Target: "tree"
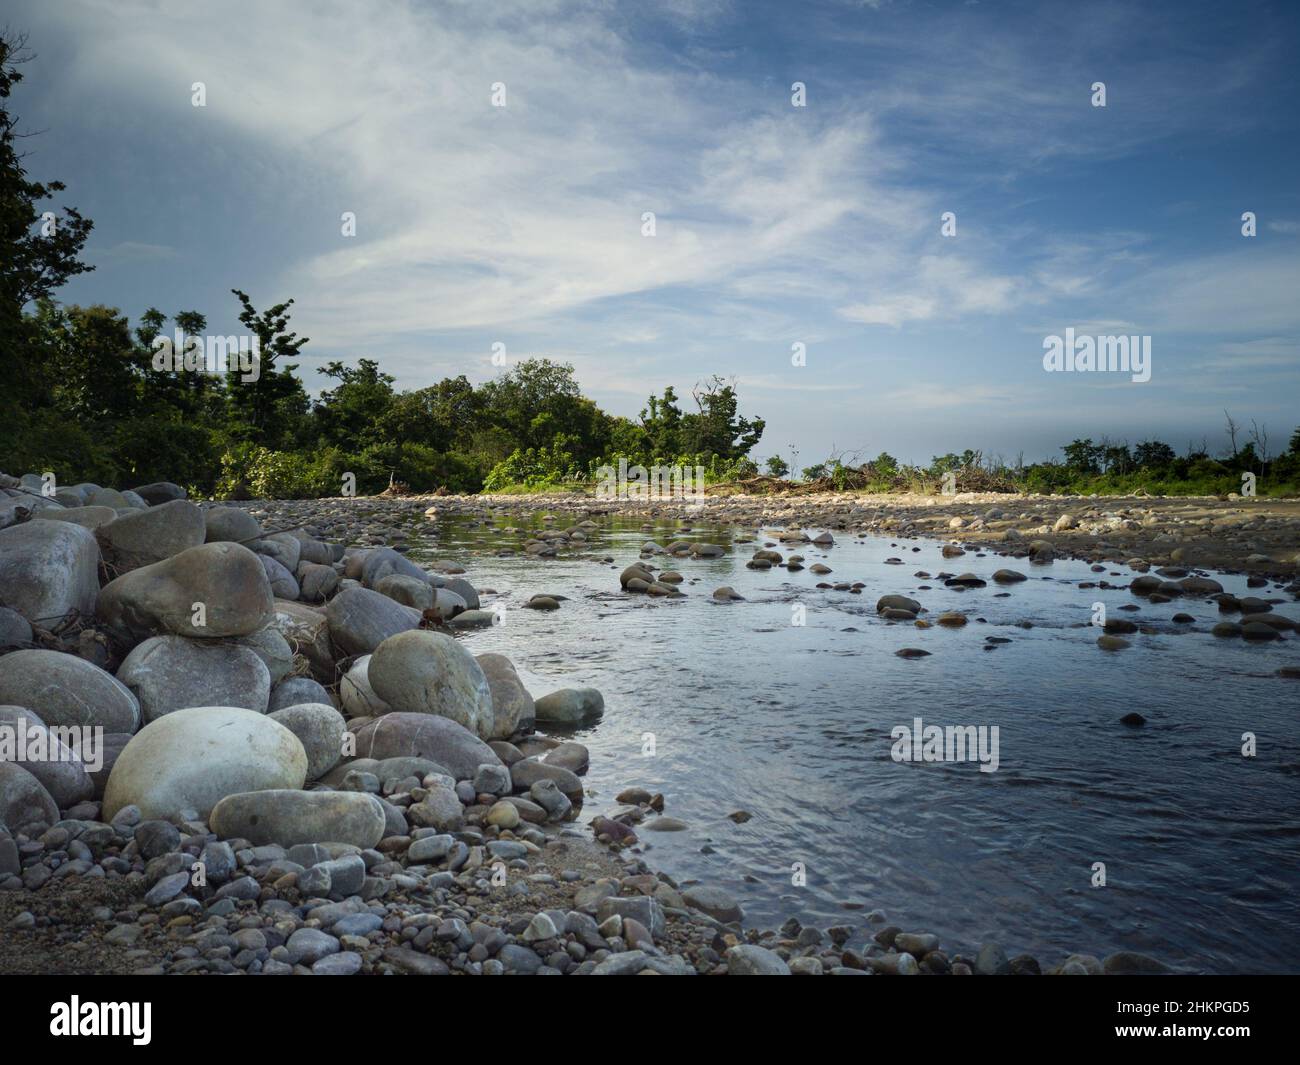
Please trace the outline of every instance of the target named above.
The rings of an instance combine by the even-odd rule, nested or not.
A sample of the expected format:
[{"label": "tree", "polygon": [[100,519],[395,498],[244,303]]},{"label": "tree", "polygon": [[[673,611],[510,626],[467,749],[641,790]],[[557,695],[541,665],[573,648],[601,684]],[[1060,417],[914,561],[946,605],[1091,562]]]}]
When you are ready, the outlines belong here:
[{"label": "tree", "polygon": [[1134,461],[1137,467],[1144,469],[1150,469],[1167,467],[1175,461],[1177,457],[1174,449],[1167,444],[1156,439],[1139,443],[1136,447],[1134,453]]},{"label": "tree", "polygon": [[1062,450],[1066,457],[1066,467],[1072,471],[1078,473],[1093,474],[1098,473],[1103,449],[1099,446],[1094,444],[1090,438],[1074,440],[1071,444],[1062,446]]},{"label": "tree", "polygon": [[768,457],[765,464],[768,474],[777,478],[785,478],[789,475],[790,469],[786,461],[778,455],[773,455]]},{"label": "tree", "polygon": [[252,442],[271,448],[281,448],[290,443],[309,402],[302,384],[294,374],[298,364],[286,362],[297,355],[309,339],[287,331],[291,299],[258,314],[246,293],[232,288],[242,307],[239,320],[259,342],[260,366],[255,380],[246,381],[238,370],[232,370],[227,376],[230,401],[234,411],[244,422],[244,435]]},{"label": "tree", "polygon": [[340,382],[335,389],[322,392],[314,411],[321,435],[327,443],[340,447],[346,452],[359,450],[383,438],[379,429],[393,402],[393,377],[380,371],[377,361],[362,358],[355,369],[347,367],[341,361],[333,361],[317,371]]},{"label": "tree", "polygon": [[93,223],[65,204],[61,214],[49,211],[41,202],[64,190],[63,183],[30,181],[16,146],[21,136],[18,117],[10,112],[9,97],[24,75],[17,67],[31,58],[24,37],[0,30],[0,265],[0,402],[0,455],[21,467],[48,460],[50,442],[57,442],[57,427],[42,415],[53,363],[38,325],[22,313],[29,303],[48,300],[69,277],[94,269],[79,258]]}]

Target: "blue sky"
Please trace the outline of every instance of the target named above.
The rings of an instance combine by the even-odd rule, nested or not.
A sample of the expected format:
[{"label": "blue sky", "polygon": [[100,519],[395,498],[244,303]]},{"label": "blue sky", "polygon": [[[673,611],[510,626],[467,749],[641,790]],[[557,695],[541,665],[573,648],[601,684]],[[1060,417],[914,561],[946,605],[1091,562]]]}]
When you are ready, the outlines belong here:
[{"label": "blue sky", "polygon": [[[294,328],[311,339],[301,373],[314,394],[323,362],[374,357],[407,388],[462,373],[479,382],[494,375],[492,348],[572,362],[586,391],[613,412],[635,416],[648,393],[716,374],[737,379],[744,410],[768,419],[759,456],[797,446],[801,466],[836,450],[917,460],[966,447],[1037,460],[1076,436],[1223,443],[1223,411],[1266,425],[1275,451],[1300,420],[1299,4],[988,3],[690,0],[653,4],[561,1],[350,4],[10,0],[6,18],[37,54],[15,101],[27,127],[46,131],[27,143],[31,174],[67,182],[64,198],[96,221],[87,256],[98,268],[64,288],[66,302],[115,304],[134,319],[148,306],[205,311],[215,332],[236,332],[234,286],[260,306],[295,297]],[[1066,331],[1151,335],[1153,378],[1043,372],[1043,338]],[[1256,212],[1258,236],[1242,237],[1242,212]],[[357,236],[340,234],[342,212],[356,212]],[[207,106],[190,105],[194,81],[206,83]],[[807,85],[807,106],[791,106],[793,82]],[[491,106],[492,83],[506,84],[506,107]],[[1095,81],[1106,83],[1107,107],[1091,106]],[[940,235],[945,211],[957,215],[957,235]],[[645,211],[656,213],[655,236],[641,235]],[[794,343],[806,345],[806,365],[790,364]]]}]

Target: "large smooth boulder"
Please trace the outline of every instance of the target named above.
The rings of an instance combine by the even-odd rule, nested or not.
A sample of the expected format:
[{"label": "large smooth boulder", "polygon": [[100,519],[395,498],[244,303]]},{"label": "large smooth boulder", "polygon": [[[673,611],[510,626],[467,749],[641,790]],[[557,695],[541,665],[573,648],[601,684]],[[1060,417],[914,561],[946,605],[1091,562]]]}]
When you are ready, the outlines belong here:
[{"label": "large smooth boulder", "polygon": [[574,727],[603,716],[604,698],[598,690],[591,688],[561,689],[535,700],[535,713],[537,722],[560,726]]},{"label": "large smooth boulder", "polygon": [[489,735],[493,727],[491,694],[486,676],[472,655],[454,638],[428,630],[412,630],[386,638],[373,652],[368,669],[369,681],[374,690],[394,711],[433,714],[452,719],[483,738],[501,738]]},{"label": "large smooth boulder", "polygon": [[389,573],[375,583],[374,590],[406,606],[422,611],[433,607],[435,588],[426,580],[401,573]]},{"label": "large smooth boulder", "polygon": [[273,712],[294,706],[310,703],[332,704],[329,693],[319,682],[310,677],[297,675],[287,677],[272,686],[267,712]]},{"label": "large smooth boulder", "polygon": [[47,726],[79,726],[102,727],[107,732],[134,732],[140,724],[140,709],[136,696],[114,676],[76,655],[41,649],[25,649],[9,653],[0,659],[0,704],[24,707],[36,713]]},{"label": "large smooth boulder", "polygon": [[334,566],[303,561],[299,566],[297,577],[300,589],[299,599],[309,602],[322,602],[330,598],[339,587],[340,577]]},{"label": "large smooth boulder", "polygon": [[497,765],[502,764],[495,752],[485,742],[451,719],[433,714],[395,712],[384,715],[365,724],[355,732],[357,757],[382,760],[397,757],[413,757],[426,758],[443,766],[458,780],[472,779],[479,766],[485,764]]},{"label": "large smooth boulder", "polygon": [[260,524],[249,512],[235,507],[217,506],[205,509],[204,513],[206,542],[241,542],[259,539],[263,532]]},{"label": "large smooth boulder", "polygon": [[145,722],[152,722],[165,715],[187,707],[217,705],[240,707],[262,713],[266,713],[271,687],[271,676],[264,662],[252,649],[223,641],[198,640],[175,636],[158,636],[143,641],[128,654],[118,669],[117,678],[136,695]]},{"label": "large smooth boulder", "polygon": [[37,779],[62,810],[94,795],[94,785],[77,751],[63,742],[56,733],[50,731],[34,713],[18,706],[0,706],[0,762],[17,762]]},{"label": "large smooth boulder", "polygon": [[326,703],[306,703],[271,712],[270,717],[294,733],[302,744],[308,758],[307,781],[317,780],[335,766],[341,758],[346,727],[344,718],[333,706]]},{"label": "large smooth boulder", "polygon": [[44,628],[53,628],[62,618],[71,615],[86,617],[94,614],[99,593],[99,547],[93,533],[79,525],[66,522],[33,520],[0,530],[0,591],[5,605],[21,614],[30,622]]},{"label": "large smooth boulder", "polygon": [[186,500],[177,499],[147,509],[126,514],[94,529],[103,558],[111,567],[120,573],[156,563],[204,543],[205,527],[203,514],[198,507]]},{"label": "large smooth boulder", "polygon": [[339,688],[341,701],[344,709],[350,717],[372,717],[391,712],[393,708],[378,696],[369,682],[368,669],[372,656],[368,654],[357,658],[341,682]]},{"label": "large smooth boulder", "polygon": [[[97,610],[100,619],[139,641],[152,635],[169,634],[201,638],[211,638],[249,635],[270,623],[274,614],[272,589],[257,555],[240,545],[231,543],[210,543],[188,549],[172,557],[119,576],[101,590]],[[195,605],[202,604],[202,613]]]},{"label": "large smooth boulder", "polygon": [[346,655],[359,655],[371,653],[385,640],[391,636],[417,628],[421,620],[421,612],[400,604],[376,591],[356,586],[344,589],[331,600],[326,610],[330,633],[336,646]]},{"label": "large smooth boulder", "polygon": [[185,488],[171,482],[162,481],[136,487],[132,491],[151,506],[159,506],[175,500],[184,500],[188,497]]},{"label": "large smooth boulder", "polygon": [[248,545],[257,553],[274,558],[291,573],[295,572],[299,563],[302,545],[298,539],[289,533],[273,533]]},{"label": "large smooth boulder", "polygon": [[477,591],[469,581],[455,576],[443,579],[441,588],[459,597],[464,601],[467,610],[478,610],[481,605],[479,596]]},{"label": "large smooth boulder", "polygon": [[305,784],[308,760],[302,744],[291,731],[269,717],[247,709],[221,706],[205,706],[177,710],[145,726],[118,756],[105,790],[102,814],[109,821],[126,805],[136,805],[145,819],[205,819],[221,798],[242,792],[275,789],[300,789]]},{"label": "large smooth boulder", "polygon": [[29,826],[42,825],[50,828],[59,820],[59,811],[56,803],[39,781],[25,767],[13,762],[0,762],[0,825],[12,832],[17,832]]},{"label": "large smooth boulder", "polygon": [[275,558],[267,554],[259,554],[260,560],[272,589],[273,595],[278,599],[297,600],[301,593],[300,586],[295,576],[281,563]]},{"label": "large smooth boulder", "polygon": [[360,567],[360,579],[368,588],[375,589],[382,578],[390,574],[406,575],[428,582],[428,574],[400,553],[391,548],[382,547],[368,551]]},{"label": "large smooth boulder", "polygon": [[82,506],[78,505],[62,509],[50,508],[43,510],[36,515],[37,520],[51,520],[64,521],[79,525],[92,531],[119,518],[117,511],[109,507],[95,506]]},{"label": "large smooth boulder", "polygon": [[286,848],[302,844],[325,843],[342,843],[365,849],[374,847],[383,837],[386,820],[383,804],[375,797],[363,792],[341,792],[281,790],[261,790],[229,795],[218,802],[211,811],[209,826],[220,838],[243,838],[258,846],[276,844]]},{"label": "large smooth boulder", "polygon": [[505,655],[494,653],[484,653],[474,657],[487,679],[491,696],[491,724],[483,738],[488,740],[509,738],[519,732],[530,730],[533,726],[535,718],[534,700],[524,687],[511,661]]},{"label": "large smooth boulder", "polygon": [[268,669],[272,686],[289,675],[295,667],[295,655],[293,649],[283,635],[272,625],[246,636],[233,638],[231,642],[252,651],[261,659]]}]

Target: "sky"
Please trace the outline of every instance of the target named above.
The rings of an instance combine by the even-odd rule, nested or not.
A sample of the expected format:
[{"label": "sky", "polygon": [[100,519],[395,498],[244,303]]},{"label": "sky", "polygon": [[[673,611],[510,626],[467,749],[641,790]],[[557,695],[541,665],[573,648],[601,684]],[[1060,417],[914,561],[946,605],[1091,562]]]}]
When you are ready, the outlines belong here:
[{"label": "sky", "polygon": [[[1008,460],[1049,458],[1074,437],[1224,447],[1224,414],[1263,426],[1276,453],[1300,421],[1300,71],[1298,3],[1177,3],[662,0],[656,4],[598,0],[186,3],[163,0],[7,0],[5,20],[36,54],[12,103],[27,129],[30,175],[68,184],[60,198],[95,221],[85,258],[97,267],[60,290],[64,303],[109,303],[136,320],[147,307],[205,312],[213,333],[239,333],[232,287],[247,291],[258,308],[293,297],[293,329],[310,338],[299,370],[313,396],[328,382],[315,371],[331,360],[373,358],[406,389],[462,374],[479,383],[534,355],[571,363],[584,390],[610,412],[633,417],[669,383],[683,396],[711,374],[735,379],[744,413],[767,419],[757,456],[797,453],[797,467],[835,455],[888,453],[908,462],[970,447]],[[1150,381],[1117,372],[1047,372],[1043,342],[1066,332],[1150,336]]]}]

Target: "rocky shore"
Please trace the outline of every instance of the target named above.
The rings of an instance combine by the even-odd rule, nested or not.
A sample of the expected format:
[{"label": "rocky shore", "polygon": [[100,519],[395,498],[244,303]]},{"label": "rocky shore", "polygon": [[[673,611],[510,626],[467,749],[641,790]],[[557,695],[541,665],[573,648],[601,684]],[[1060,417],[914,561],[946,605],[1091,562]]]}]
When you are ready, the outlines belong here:
[{"label": "rocky shore", "polygon": [[[173,484],[122,491],[81,483],[44,496],[39,476],[0,477],[0,972],[623,974],[963,974],[1163,971],[1161,963],[1138,954],[1074,955],[1047,965],[989,944],[962,949],[879,920],[818,929],[790,920],[778,930],[745,929],[740,906],[717,885],[680,884],[642,859],[636,830],[666,816],[663,798],[628,783],[610,817],[582,816],[588,749],[565,736],[605,712],[598,690],[564,689],[533,698],[505,655],[473,653],[474,631],[492,623],[492,595],[451,559],[418,565],[406,556],[428,523],[452,512],[496,520],[506,548],[542,557],[586,545],[610,505],[560,497],[456,497],[193,503]],[[677,504],[618,508],[650,517],[784,527],[892,534],[937,536],[1043,560],[1052,552],[1134,560],[1155,568],[1200,565],[1212,536],[1222,559],[1276,583],[1294,575],[1298,514],[1288,504],[957,498],[896,504],[839,496],[793,500],[720,498],[687,513]],[[673,594],[671,574],[648,560],[681,545],[649,545],[622,575],[625,590]],[[551,515],[545,534],[512,530],[498,519],[533,510]],[[555,610],[555,596],[536,596],[527,606]],[[1173,594],[1170,573],[1146,594]]]}]

